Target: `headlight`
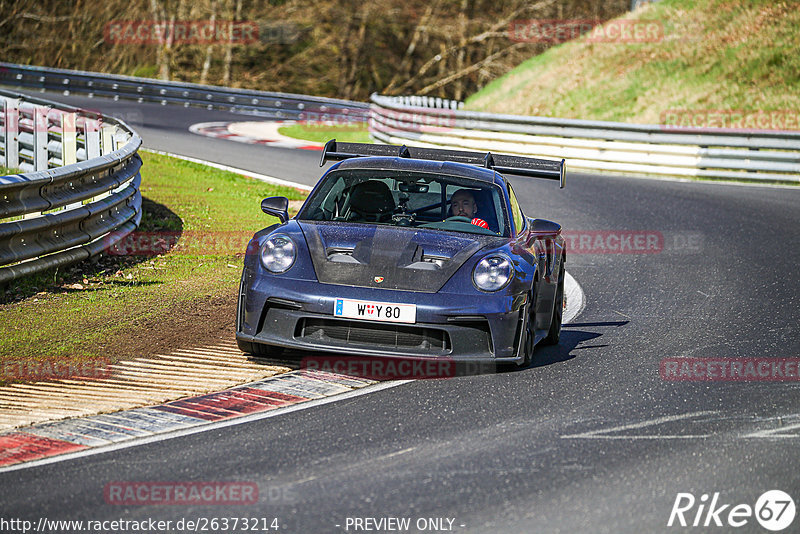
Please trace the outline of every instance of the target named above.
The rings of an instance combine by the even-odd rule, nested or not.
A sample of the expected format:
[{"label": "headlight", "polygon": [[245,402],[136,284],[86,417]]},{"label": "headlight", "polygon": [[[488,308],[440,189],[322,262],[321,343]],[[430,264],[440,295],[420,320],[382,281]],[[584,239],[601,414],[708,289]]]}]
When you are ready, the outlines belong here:
[{"label": "headlight", "polygon": [[261,247],[260,254],[262,265],[268,270],[274,273],[281,273],[286,271],[293,265],[296,255],[296,249],[295,245],[291,239],[284,235],[276,235],[265,241]]},{"label": "headlight", "polygon": [[511,259],[504,255],[492,255],[481,260],[476,266],[473,271],[473,280],[475,284],[480,290],[487,291],[496,291],[506,286],[509,282],[511,278],[513,270]]}]

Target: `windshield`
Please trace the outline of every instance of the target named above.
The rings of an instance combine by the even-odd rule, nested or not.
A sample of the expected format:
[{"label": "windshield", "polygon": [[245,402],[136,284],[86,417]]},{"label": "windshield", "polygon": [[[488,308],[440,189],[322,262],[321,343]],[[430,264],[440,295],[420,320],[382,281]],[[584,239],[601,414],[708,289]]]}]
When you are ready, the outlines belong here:
[{"label": "windshield", "polygon": [[298,220],[347,222],[408,227],[418,227],[490,235],[509,236],[509,224],[501,190],[496,184],[454,176],[379,170],[332,171],[322,184],[311,196],[298,216]]}]

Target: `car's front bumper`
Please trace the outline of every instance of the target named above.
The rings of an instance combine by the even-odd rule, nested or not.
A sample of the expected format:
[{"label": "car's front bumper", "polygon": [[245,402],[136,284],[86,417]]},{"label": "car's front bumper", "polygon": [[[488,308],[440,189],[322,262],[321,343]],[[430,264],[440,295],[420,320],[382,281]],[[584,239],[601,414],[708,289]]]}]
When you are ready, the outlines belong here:
[{"label": "car's front bumper", "polygon": [[[466,361],[521,362],[520,345],[521,316],[526,304],[526,294],[483,294],[479,296],[442,293],[428,293],[342,286],[270,276],[249,276],[246,271],[241,290],[237,322],[237,339],[287,348],[344,354],[401,358],[418,357]],[[416,305],[416,322],[411,324],[371,321],[333,317],[334,303],[337,298]]]}]

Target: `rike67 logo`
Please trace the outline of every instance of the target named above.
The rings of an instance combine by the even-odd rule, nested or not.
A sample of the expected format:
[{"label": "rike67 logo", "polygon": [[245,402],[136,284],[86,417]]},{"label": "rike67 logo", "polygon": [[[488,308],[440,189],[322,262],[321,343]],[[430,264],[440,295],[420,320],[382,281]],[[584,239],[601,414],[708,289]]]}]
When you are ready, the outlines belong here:
[{"label": "rike67 logo", "polygon": [[714,527],[739,528],[751,523],[753,517],[764,528],[770,531],[782,531],[791,525],[795,517],[796,511],[795,504],[791,496],[780,490],[771,490],[762,494],[756,501],[754,506],[744,503],[737,504],[725,503],[720,499],[720,493],[716,492],[711,496],[704,494],[698,499],[691,493],[678,493],[673,505],[667,524],[668,527],[676,526],[685,527]]}]

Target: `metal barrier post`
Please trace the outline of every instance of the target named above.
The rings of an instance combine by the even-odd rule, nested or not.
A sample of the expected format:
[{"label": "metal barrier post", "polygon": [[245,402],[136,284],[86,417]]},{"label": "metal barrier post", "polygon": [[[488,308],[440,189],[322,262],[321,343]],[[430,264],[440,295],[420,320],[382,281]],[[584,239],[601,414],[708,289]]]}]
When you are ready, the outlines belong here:
[{"label": "metal barrier post", "polygon": [[60,116],[62,140],[62,167],[77,162],[77,136],[76,125],[77,115],[74,113],[62,113]]},{"label": "metal barrier post", "polygon": [[101,156],[101,149],[100,130],[101,124],[99,120],[97,120],[86,118],[84,121],[84,129],[86,156],[90,160]]},{"label": "metal barrier post", "polygon": [[104,125],[101,127],[101,131],[100,135],[102,140],[102,155],[107,155],[114,151],[114,147],[113,136],[114,128],[109,125]]},{"label": "metal barrier post", "polygon": [[[77,136],[76,123],[77,117],[76,113],[65,112],[60,114],[62,149],[62,165],[64,166],[77,163]],[[68,210],[80,207],[82,203],[78,202],[68,205],[63,209]]]},{"label": "metal barrier post", "polygon": [[33,155],[35,171],[42,171],[48,169],[48,161],[49,157],[48,146],[48,115],[51,108],[36,106],[33,111],[33,131],[34,151]]},{"label": "metal barrier post", "polygon": [[19,130],[19,99],[8,98],[4,100],[5,104],[4,115],[4,136],[5,158],[5,166],[12,169],[19,168],[19,146],[18,142]]}]

